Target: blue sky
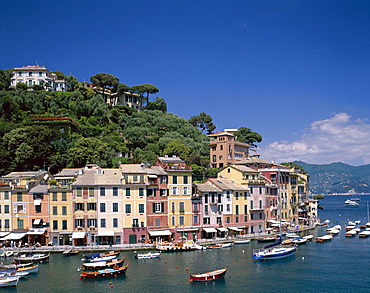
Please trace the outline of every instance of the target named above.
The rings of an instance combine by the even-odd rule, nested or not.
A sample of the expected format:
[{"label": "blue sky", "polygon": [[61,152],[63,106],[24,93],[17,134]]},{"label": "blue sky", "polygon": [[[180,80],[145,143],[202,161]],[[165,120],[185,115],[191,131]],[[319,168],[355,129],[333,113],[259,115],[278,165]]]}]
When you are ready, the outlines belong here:
[{"label": "blue sky", "polygon": [[329,163],[339,161],[355,165],[370,164],[370,1],[260,1],[237,0],[157,1],[96,1],[49,1],[0,0],[0,69],[39,63],[52,71],[59,70],[66,74],[71,73],[81,81],[88,81],[91,76],[102,71],[117,76],[121,82],[130,86],[145,83],[153,83],[161,91],[149,98],[162,97],[167,101],[168,111],[187,119],[204,111],[211,116],[219,131],[228,128],[248,127],[262,135],[264,139],[257,151],[263,159],[278,161],[302,160],[308,163]]}]

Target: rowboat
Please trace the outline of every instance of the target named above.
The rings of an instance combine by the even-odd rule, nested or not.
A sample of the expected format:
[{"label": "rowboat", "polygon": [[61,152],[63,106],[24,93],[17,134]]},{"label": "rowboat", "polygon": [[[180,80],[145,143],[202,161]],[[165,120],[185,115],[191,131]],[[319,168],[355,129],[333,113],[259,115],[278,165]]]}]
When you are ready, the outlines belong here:
[{"label": "rowboat", "polygon": [[17,285],[19,280],[19,277],[3,277],[5,278],[0,278],[0,287],[12,287]]},{"label": "rowboat", "polygon": [[135,254],[134,256],[135,258],[140,259],[147,259],[158,258],[162,255],[161,254],[160,252],[147,252],[149,253]]},{"label": "rowboat", "polygon": [[0,272],[26,272],[31,274],[32,273],[38,273],[39,267],[38,263],[37,265],[35,265],[24,267],[17,267],[11,268],[13,267],[5,268],[0,268]]},{"label": "rowboat", "polygon": [[228,248],[233,246],[233,243],[226,243],[222,244],[217,244],[222,248]]},{"label": "rowboat", "polygon": [[104,254],[106,253],[100,253],[83,255],[83,257],[81,260],[81,261],[86,262],[94,262],[109,261],[117,257],[120,253],[120,251],[116,252],[112,251],[111,252]]},{"label": "rowboat", "polygon": [[115,277],[119,275],[125,274],[129,264],[125,265],[127,266],[121,267],[120,267],[117,265],[112,268],[108,268],[108,269],[94,271],[88,272],[83,272],[80,274],[81,278],[81,279],[86,278],[90,278],[109,277],[113,276]]},{"label": "rowboat", "polygon": [[235,239],[234,244],[245,244],[250,243],[250,239],[245,239],[243,240],[236,240]]},{"label": "rowboat", "polygon": [[63,251],[62,255],[63,254],[65,256],[70,256],[75,255],[79,253],[79,251],[77,250],[68,249],[68,250]]},{"label": "rowboat", "polygon": [[120,260],[116,259],[114,259],[110,262],[106,262],[106,261],[99,262],[83,263],[82,265],[84,269],[103,269],[110,268],[116,265],[121,266],[122,266],[126,258],[126,257]]},{"label": "rowboat", "polygon": [[14,271],[10,272],[10,271],[8,272],[0,272],[0,278],[9,277],[17,277],[22,278],[30,274],[29,273],[29,272]]},{"label": "rowboat", "polygon": [[47,262],[49,261],[50,253],[46,255],[47,254],[39,253],[28,253],[15,257],[14,256],[14,261],[21,263],[36,262]]},{"label": "rowboat", "polygon": [[264,237],[262,238],[258,238],[257,241],[259,243],[269,242],[273,242],[277,240],[277,238],[275,237]]},{"label": "rowboat", "polygon": [[228,268],[227,267],[225,268],[216,270],[204,273],[198,274],[194,274],[190,275],[190,277],[189,281],[210,281],[224,277],[226,273]]},{"label": "rowboat", "polygon": [[329,241],[334,237],[331,235],[324,235],[322,236],[316,237],[316,242],[324,242]]}]

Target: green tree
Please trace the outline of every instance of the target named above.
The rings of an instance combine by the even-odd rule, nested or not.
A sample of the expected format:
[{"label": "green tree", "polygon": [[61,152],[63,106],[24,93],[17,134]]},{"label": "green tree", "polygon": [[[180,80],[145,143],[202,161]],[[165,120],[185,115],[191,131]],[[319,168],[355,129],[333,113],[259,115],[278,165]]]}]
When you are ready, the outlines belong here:
[{"label": "green tree", "polygon": [[75,77],[70,73],[68,76],[65,76],[65,79],[64,79],[66,83],[67,88],[66,89],[67,91],[71,91],[73,92],[76,88],[79,83],[78,79]]},{"label": "green tree", "polygon": [[7,69],[3,70],[0,70],[0,90],[8,90],[11,85],[11,79],[13,75],[13,69]]},{"label": "green tree", "polygon": [[257,147],[256,143],[258,143],[262,141],[262,136],[258,133],[253,131],[249,128],[244,127],[241,127],[237,130],[239,131],[234,132],[235,139],[238,141],[250,144],[253,147]]},{"label": "green tree", "polygon": [[1,116],[5,121],[12,122],[19,120],[20,116],[20,108],[14,97],[10,95],[7,95],[0,98],[0,114]]},{"label": "green tree", "polygon": [[204,111],[197,116],[192,116],[189,120],[190,124],[191,124],[194,126],[199,128],[202,132],[206,131],[207,134],[211,134],[214,130],[217,127],[213,124],[211,116],[207,115]]},{"label": "green tree", "polygon": [[286,162],[279,164],[282,165],[287,166],[291,168],[300,169],[302,174],[307,174],[307,173],[303,167],[296,163],[292,162]]},{"label": "green tree", "polygon": [[150,110],[158,110],[164,113],[168,112],[167,111],[167,105],[164,99],[160,97],[157,97],[155,102],[148,102],[147,109]]},{"label": "green tree", "polygon": [[172,156],[175,155],[179,157],[184,159],[188,157],[190,153],[190,148],[182,143],[181,141],[175,140],[170,142],[166,145],[166,146],[163,152],[164,155]]},{"label": "green tree", "polygon": [[66,79],[66,75],[60,71],[55,71],[51,73],[55,73],[57,77],[58,80],[64,80]]},{"label": "green tree", "polygon": [[90,81],[97,86],[102,88],[103,92],[102,93],[103,97],[105,98],[104,92],[105,94],[105,88],[108,86],[113,87],[117,85],[119,80],[118,78],[113,75],[106,73],[98,73],[93,76],[90,77]]},{"label": "green tree", "polygon": [[19,81],[16,85],[16,89],[20,91],[26,91],[28,89],[28,85],[24,83],[20,82]]},{"label": "green tree", "polygon": [[[135,85],[130,88],[130,91],[141,95],[144,96],[146,101],[149,102],[149,94],[154,94],[159,92],[159,89],[155,86],[151,84],[147,83],[144,83],[146,84]],[[146,96],[143,95],[146,93]]]}]

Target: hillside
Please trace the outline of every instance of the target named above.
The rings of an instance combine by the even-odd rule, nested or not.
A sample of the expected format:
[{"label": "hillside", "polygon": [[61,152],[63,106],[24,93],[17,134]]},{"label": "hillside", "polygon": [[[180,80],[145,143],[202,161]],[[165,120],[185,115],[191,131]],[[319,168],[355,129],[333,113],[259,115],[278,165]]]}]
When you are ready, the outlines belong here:
[{"label": "hillside", "polygon": [[351,189],[356,193],[370,193],[370,165],[357,166],[353,166],[343,163],[337,162],[329,164],[310,164],[300,161],[295,161],[295,163],[303,167],[308,174],[310,174],[310,192],[314,194],[326,194],[339,193],[339,194],[348,193]]}]

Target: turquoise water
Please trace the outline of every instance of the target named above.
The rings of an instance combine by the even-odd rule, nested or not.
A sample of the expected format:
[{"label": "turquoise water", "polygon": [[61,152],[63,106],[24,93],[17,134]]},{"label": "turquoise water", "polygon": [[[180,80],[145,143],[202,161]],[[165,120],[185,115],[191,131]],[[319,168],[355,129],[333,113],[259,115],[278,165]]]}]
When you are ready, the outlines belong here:
[{"label": "turquoise water", "polygon": [[[120,276],[116,278],[79,280],[79,274],[76,270],[80,263],[81,255],[65,257],[59,254],[53,254],[49,263],[41,264],[39,273],[20,280],[17,288],[0,289],[4,292],[178,292],[370,292],[370,275],[369,271],[370,249],[370,238],[361,239],[357,236],[350,238],[345,237],[345,226],[348,220],[360,220],[363,224],[367,222],[367,215],[366,202],[370,200],[370,196],[360,196],[361,200],[359,208],[344,208],[343,204],[347,196],[328,196],[319,203],[325,207],[324,211],[320,211],[321,220],[330,219],[333,227],[335,221],[342,225],[342,231],[329,242],[323,243],[310,242],[300,246],[297,252],[293,257],[273,261],[257,262],[252,259],[252,250],[264,246],[253,240],[250,244],[236,245],[230,248],[202,251],[162,254],[160,261],[148,259],[138,260],[134,258],[134,252],[122,252],[121,256],[126,255],[130,264],[126,276]],[[225,278],[216,281],[204,283],[188,283],[189,274],[203,272],[225,267],[227,264],[229,269]],[[326,228],[320,227],[309,232],[315,236],[325,234]]]}]

